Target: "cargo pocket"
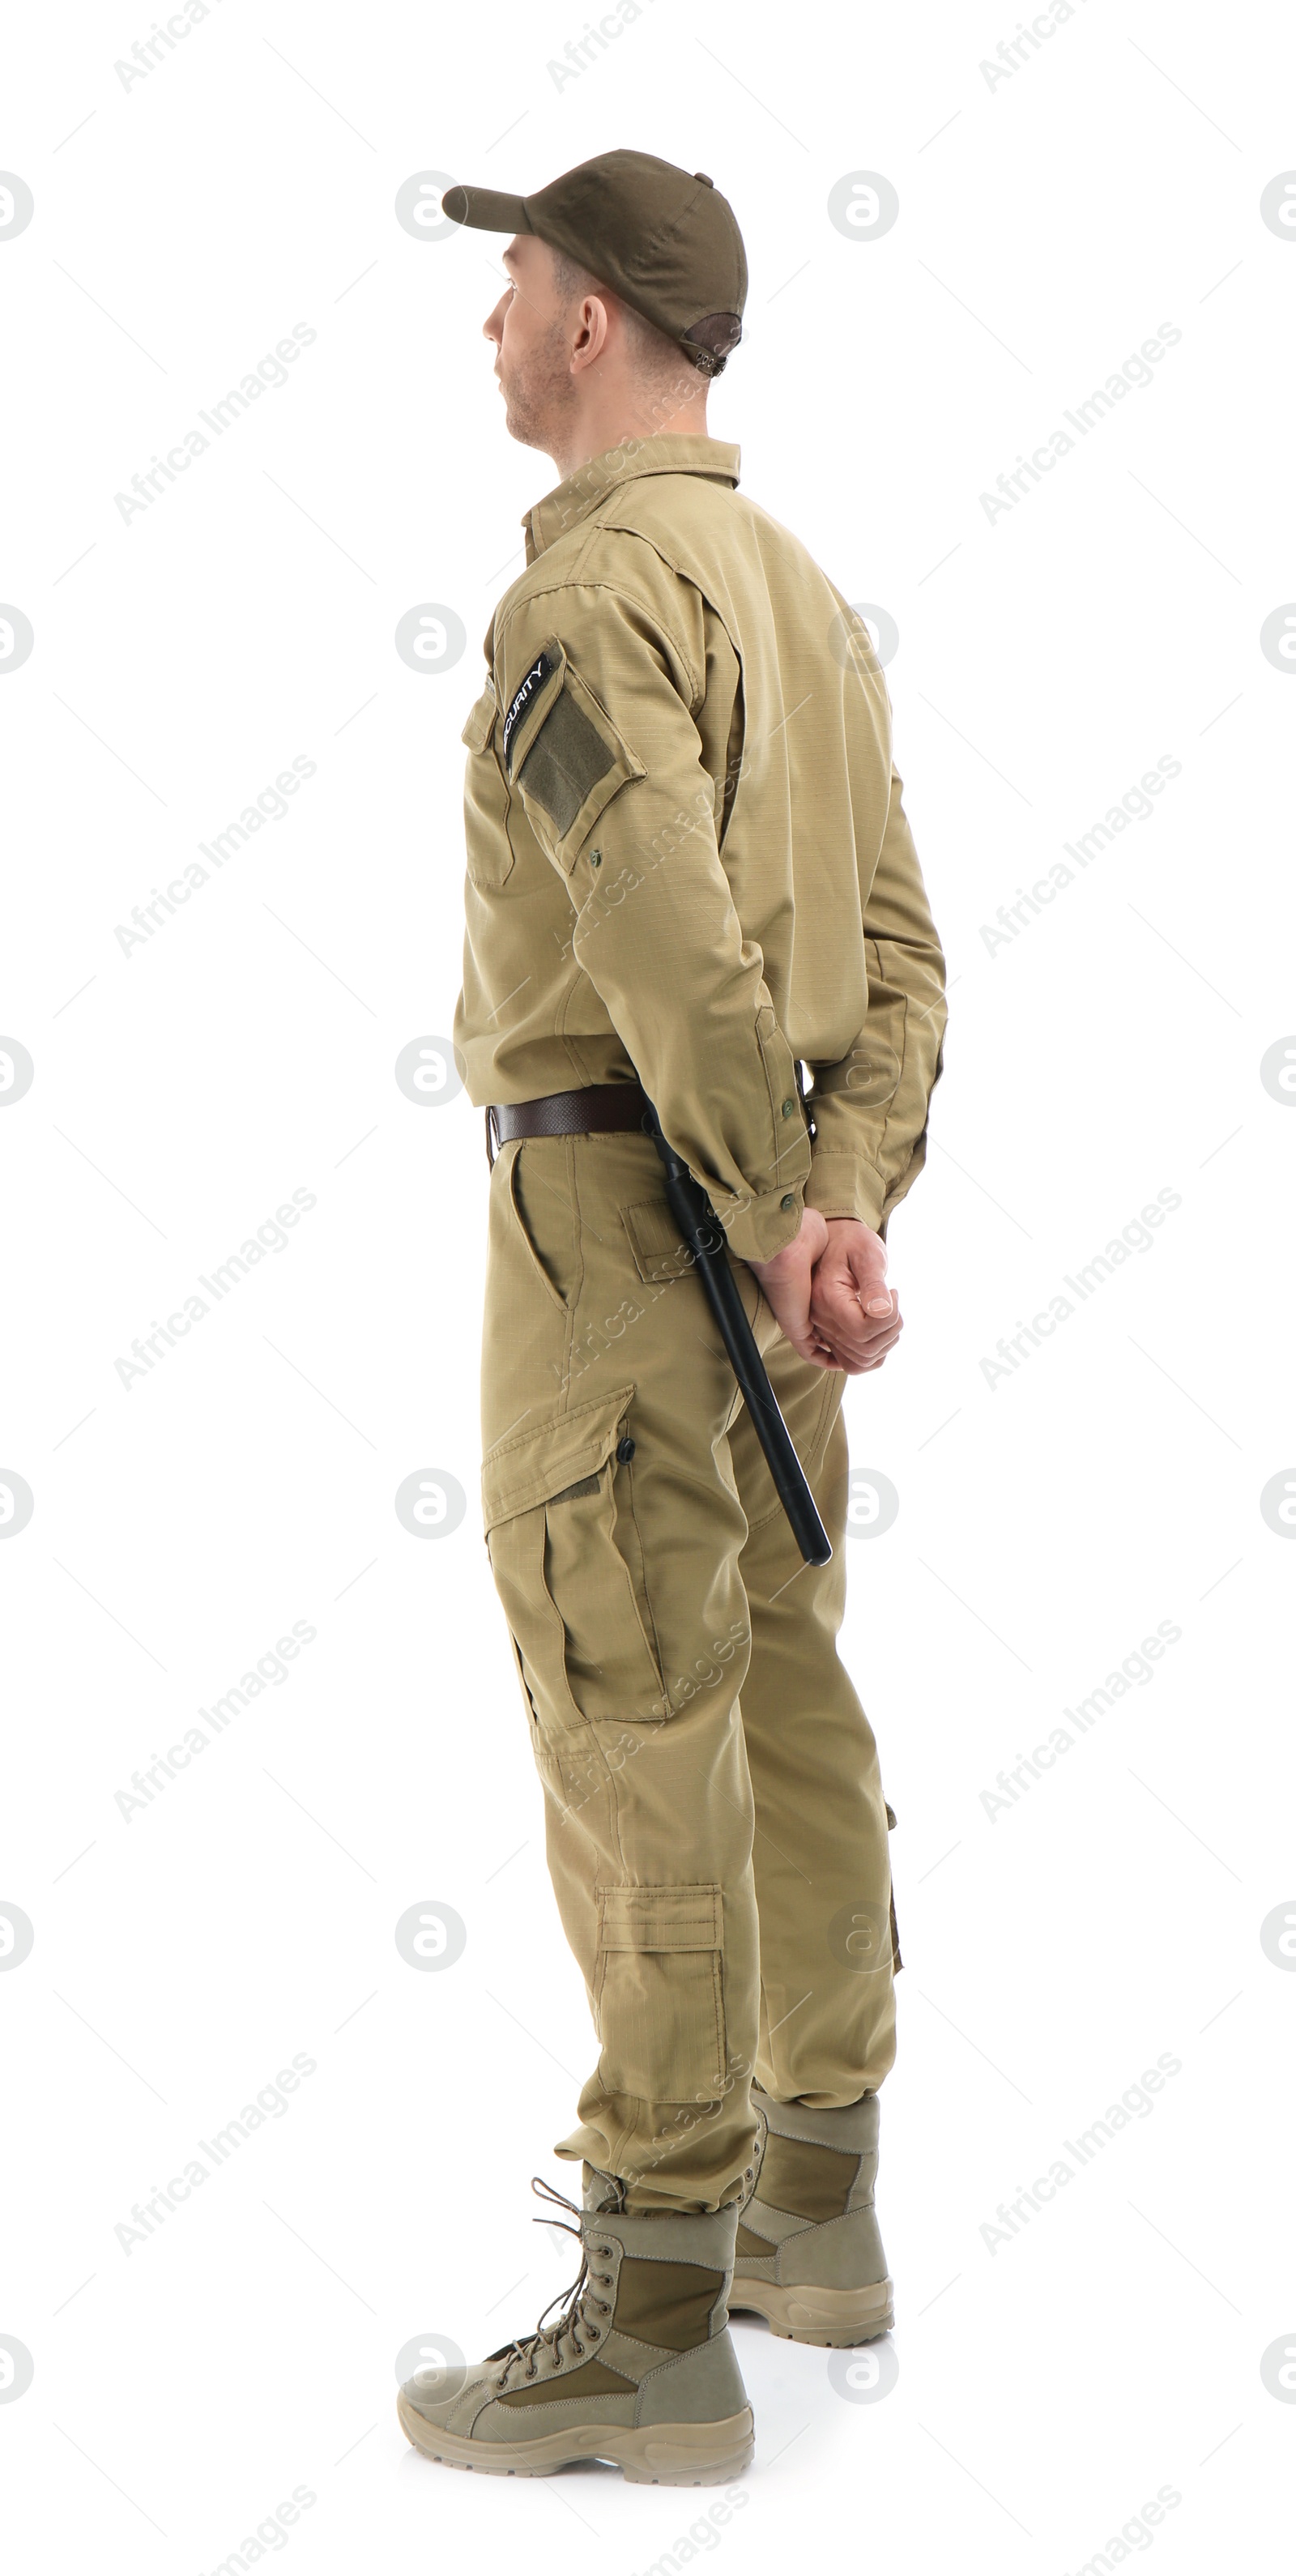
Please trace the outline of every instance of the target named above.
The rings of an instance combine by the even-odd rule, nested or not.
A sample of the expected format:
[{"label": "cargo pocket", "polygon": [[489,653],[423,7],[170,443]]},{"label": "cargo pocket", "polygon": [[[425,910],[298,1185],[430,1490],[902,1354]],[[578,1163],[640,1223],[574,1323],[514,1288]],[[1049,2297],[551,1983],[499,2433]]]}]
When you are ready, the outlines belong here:
[{"label": "cargo pocket", "polygon": [[482,1470],[483,1515],[492,1569],[537,1723],[551,1737],[592,1722],[660,1721],[668,1712],[633,1508],[631,1463],[615,1454],[628,1437],[627,1418],[636,1390],[633,1383],[503,1441],[487,1454]]},{"label": "cargo pocket", "polygon": [[726,2042],[723,1994],[721,1891],[716,1885],[636,1886],[599,1889],[598,1958],[594,1999],[601,2049],[598,2078],[608,2092],[648,2101],[713,2101],[724,2095]]},{"label": "cargo pocket", "polygon": [[[893,1879],[889,1902],[889,1930],[891,1947],[893,1975],[899,1972],[903,1965],[899,1944]],[[897,1821],[894,1811],[888,1801],[885,1806],[888,1834],[895,1829]]]},{"label": "cargo pocket", "polygon": [[510,705],[505,721],[504,756],[508,778],[515,782],[542,846],[568,876],[581,848],[611,800],[626,783],[647,773],[590,687],[570,663],[559,640],[549,638]]}]

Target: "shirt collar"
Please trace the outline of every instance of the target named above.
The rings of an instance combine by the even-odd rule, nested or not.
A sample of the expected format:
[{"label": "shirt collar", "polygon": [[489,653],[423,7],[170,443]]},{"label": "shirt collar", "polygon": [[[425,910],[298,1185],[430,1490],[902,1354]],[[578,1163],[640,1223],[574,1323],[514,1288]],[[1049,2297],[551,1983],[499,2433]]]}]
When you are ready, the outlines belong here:
[{"label": "shirt collar", "polygon": [[643,439],[632,438],[587,462],[527,512],[523,520],[528,565],[564,532],[588,515],[618,487],[638,477],[656,473],[692,473],[737,486],[739,479],[740,447],[706,437],[666,433]]}]

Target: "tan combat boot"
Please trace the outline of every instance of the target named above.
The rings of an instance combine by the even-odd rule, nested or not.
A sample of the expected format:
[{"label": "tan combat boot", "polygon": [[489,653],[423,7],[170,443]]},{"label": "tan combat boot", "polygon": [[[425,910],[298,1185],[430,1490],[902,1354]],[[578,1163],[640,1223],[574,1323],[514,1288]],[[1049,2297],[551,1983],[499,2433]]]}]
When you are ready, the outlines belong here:
[{"label": "tan combat boot", "polygon": [[743,2473],[753,2454],[753,2419],[725,2319],[737,2214],[735,2204],[711,2214],[625,2213],[623,2185],[586,2167],[583,2212],[537,2179],[532,2188],[576,2217],[584,2260],[560,2317],[467,2369],[420,2370],[400,2391],[397,2415],[409,2439],[424,2455],[448,2465],[514,2476],[545,2475],[573,2461],[594,2458],[616,2464],[630,2482],[688,2486],[722,2484]]},{"label": "tan combat boot", "polygon": [[740,2207],[730,2311],[754,2310],[764,2315],[777,2335],[821,2346],[852,2346],[882,2336],[893,2324],[892,2290],[873,2206],[879,2120],[878,2096],[871,2092],[846,2108],[823,2111],[774,2102],[753,2082],[752,2103],[760,2121],[752,2184]]}]

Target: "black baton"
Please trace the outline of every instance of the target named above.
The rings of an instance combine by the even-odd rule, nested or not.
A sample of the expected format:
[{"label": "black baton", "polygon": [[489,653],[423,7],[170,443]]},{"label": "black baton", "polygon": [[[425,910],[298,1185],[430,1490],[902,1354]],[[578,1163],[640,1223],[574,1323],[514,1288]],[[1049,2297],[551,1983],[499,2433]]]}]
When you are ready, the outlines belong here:
[{"label": "black baton", "polygon": [[707,1195],[663,1135],[656,1109],[649,1105],[641,1124],[651,1137],[664,1164],[666,1195],[672,1214],[693,1257],[771,1473],[781,1503],[805,1563],[826,1565],[833,1553],[743,1307],[738,1284],[729,1262],[724,1231]]}]

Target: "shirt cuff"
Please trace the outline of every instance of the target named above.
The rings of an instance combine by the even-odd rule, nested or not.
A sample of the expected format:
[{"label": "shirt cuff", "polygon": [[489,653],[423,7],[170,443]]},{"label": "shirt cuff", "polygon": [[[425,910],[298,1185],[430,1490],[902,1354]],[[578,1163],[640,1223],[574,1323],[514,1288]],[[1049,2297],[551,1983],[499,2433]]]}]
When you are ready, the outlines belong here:
[{"label": "shirt cuff", "polygon": [[749,1261],[768,1261],[795,1239],[801,1223],[804,1205],[802,1186],[782,1191],[775,1191],[743,1201],[735,1196],[724,1203],[712,1197],[730,1249],[737,1258]]},{"label": "shirt cuff", "polygon": [[875,1167],[849,1152],[814,1152],[810,1176],[805,1188],[805,1202],[827,1217],[855,1218],[876,1231],[880,1229],[887,1195],[885,1182]]}]

